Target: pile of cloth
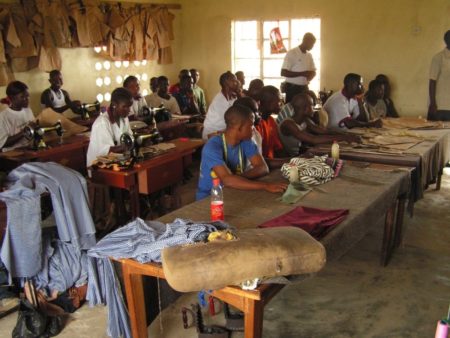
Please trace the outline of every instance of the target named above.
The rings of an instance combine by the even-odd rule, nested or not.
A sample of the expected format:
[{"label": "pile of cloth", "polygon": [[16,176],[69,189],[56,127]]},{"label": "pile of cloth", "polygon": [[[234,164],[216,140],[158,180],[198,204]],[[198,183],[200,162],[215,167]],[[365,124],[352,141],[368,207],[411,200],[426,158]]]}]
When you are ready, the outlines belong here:
[{"label": "pile of cloth", "polygon": [[[12,278],[18,278],[22,285],[26,279],[33,279],[38,289],[49,300],[55,300],[71,288],[86,287],[87,281],[87,260],[86,251],[96,244],[95,227],[92,219],[88,202],[87,185],[84,176],[73,170],[52,162],[44,163],[25,163],[8,174],[7,181],[10,185],[6,191],[0,193],[0,199],[7,204],[7,227],[0,254],[2,261],[8,272],[9,283],[12,283]],[[42,193],[49,193],[51,197],[58,238],[44,237],[42,232],[41,207],[41,197]],[[68,305],[65,311],[72,307],[64,301]]]},{"label": "pile of cloth", "polygon": [[119,283],[112,263],[110,258],[119,259],[132,258],[141,263],[156,262],[161,262],[161,250],[167,247],[179,245],[190,244],[201,241],[206,241],[210,233],[228,229],[228,224],[221,222],[209,222],[196,223],[189,220],[175,219],[173,223],[166,224],[155,221],[145,221],[137,217],[137,219],[109,234],[99,241],[96,246],[88,251],[88,277],[89,281],[87,295],[91,306],[102,304],[108,305],[108,325],[107,334],[112,337],[131,337],[128,313],[124,301]]}]

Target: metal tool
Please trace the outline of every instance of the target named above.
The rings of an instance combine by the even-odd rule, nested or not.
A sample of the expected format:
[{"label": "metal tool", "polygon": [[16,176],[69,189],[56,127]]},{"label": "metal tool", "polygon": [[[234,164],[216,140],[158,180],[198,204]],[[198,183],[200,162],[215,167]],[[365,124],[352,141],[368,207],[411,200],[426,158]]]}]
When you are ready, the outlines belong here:
[{"label": "metal tool", "polygon": [[60,137],[60,145],[62,142],[62,138],[64,131],[62,125],[60,121],[56,122],[53,126],[49,127],[40,127],[38,119],[35,126],[26,126],[24,129],[24,134],[25,138],[29,140],[33,140],[32,150],[33,149],[35,150],[47,148],[47,146],[43,138],[44,138],[45,133],[52,131],[56,131],[57,135]]}]

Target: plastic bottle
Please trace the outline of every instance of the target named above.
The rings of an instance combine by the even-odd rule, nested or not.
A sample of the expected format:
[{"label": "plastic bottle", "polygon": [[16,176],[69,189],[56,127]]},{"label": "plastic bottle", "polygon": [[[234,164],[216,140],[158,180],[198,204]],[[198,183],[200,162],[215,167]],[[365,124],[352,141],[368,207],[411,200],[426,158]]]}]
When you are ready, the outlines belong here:
[{"label": "plastic bottle", "polygon": [[337,141],[333,141],[333,144],[331,148],[331,157],[336,160],[339,160],[339,143],[338,145]]},{"label": "plastic bottle", "polygon": [[211,209],[211,221],[224,220],[224,210],[223,193],[219,178],[213,176],[213,186],[211,190],[210,211]]}]

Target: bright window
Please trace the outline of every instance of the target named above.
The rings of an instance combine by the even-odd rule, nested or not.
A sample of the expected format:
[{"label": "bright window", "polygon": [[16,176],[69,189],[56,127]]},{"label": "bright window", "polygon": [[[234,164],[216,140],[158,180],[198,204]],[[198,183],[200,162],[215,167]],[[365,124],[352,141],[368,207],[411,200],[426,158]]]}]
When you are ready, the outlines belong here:
[{"label": "bright window", "polygon": [[317,39],[315,46],[311,51],[317,70],[317,76],[310,82],[309,88],[317,93],[320,89],[320,55],[321,51],[320,34],[320,18],[307,18],[305,19],[295,19],[279,21],[232,21],[232,66],[233,72],[239,71],[244,71],[246,78],[246,87],[252,79],[259,78],[263,80],[265,85],[273,85],[279,88],[284,78],[280,76],[281,68],[285,54],[271,54],[269,37],[270,31],[274,28],[279,27],[286,49],[289,50],[301,44],[303,36],[306,32],[311,32]]}]

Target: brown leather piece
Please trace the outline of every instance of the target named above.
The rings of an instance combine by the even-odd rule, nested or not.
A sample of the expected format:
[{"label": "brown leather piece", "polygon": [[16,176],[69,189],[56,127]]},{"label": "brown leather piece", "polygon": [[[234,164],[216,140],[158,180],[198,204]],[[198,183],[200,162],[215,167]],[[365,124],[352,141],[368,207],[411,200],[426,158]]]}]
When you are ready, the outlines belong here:
[{"label": "brown leather piece", "polygon": [[165,248],[162,252],[162,263],[165,276],[170,286],[178,291],[185,292],[198,291],[204,289],[218,289],[226,286],[239,284],[244,281],[256,278],[305,274],[319,271],[326,263],[326,255],[324,247],[303,230],[292,227],[281,227],[266,229],[243,229],[237,233],[238,240],[226,241],[218,241]]}]

